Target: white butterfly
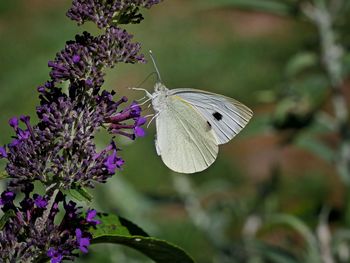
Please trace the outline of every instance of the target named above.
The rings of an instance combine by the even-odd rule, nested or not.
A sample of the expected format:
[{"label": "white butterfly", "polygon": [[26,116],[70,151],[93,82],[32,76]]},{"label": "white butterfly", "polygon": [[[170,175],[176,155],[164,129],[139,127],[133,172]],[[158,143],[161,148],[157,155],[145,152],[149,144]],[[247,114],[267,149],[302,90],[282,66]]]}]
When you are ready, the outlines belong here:
[{"label": "white butterfly", "polygon": [[[218,154],[218,145],[226,143],[238,134],[245,126],[251,118],[253,114],[249,108],[234,99],[217,94],[195,89],[168,89],[159,81],[155,86],[155,91],[151,94],[146,92],[152,103],[155,113],[157,135],[155,143],[157,152],[168,167],[175,172],[188,174],[202,171],[209,167],[215,160]],[[160,75],[150,50],[152,60],[160,80]]]}]

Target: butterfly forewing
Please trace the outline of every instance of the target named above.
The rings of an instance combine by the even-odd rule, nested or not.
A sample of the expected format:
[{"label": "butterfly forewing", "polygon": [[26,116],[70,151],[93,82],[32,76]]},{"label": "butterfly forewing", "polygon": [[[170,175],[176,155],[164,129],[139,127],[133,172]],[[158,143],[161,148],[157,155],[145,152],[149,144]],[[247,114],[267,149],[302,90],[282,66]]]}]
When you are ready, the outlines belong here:
[{"label": "butterfly forewing", "polygon": [[156,119],[157,133],[157,151],[161,156],[164,163],[171,169],[180,173],[192,173],[202,171],[211,165],[216,159],[218,152],[218,145],[216,136],[211,126],[198,110],[185,100],[178,96],[174,95],[167,98],[167,106],[161,111]]},{"label": "butterfly forewing", "polygon": [[214,132],[216,138],[217,144],[223,144],[229,141],[241,131],[252,117],[252,111],[247,107],[241,103],[231,98],[217,94],[194,89],[171,89],[169,94],[180,97],[197,110],[202,116],[205,119],[210,123]]}]

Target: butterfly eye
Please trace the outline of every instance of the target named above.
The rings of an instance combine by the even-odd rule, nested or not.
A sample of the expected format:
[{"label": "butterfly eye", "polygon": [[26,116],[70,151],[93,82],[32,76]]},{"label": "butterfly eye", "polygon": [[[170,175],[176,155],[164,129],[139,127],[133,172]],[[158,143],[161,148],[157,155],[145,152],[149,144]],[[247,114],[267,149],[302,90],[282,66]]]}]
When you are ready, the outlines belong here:
[{"label": "butterfly eye", "polygon": [[216,112],[212,114],[215,119],[219,121],[220,120],[221,120],[223,116],[221,116],[223,115],[218,112]]}]

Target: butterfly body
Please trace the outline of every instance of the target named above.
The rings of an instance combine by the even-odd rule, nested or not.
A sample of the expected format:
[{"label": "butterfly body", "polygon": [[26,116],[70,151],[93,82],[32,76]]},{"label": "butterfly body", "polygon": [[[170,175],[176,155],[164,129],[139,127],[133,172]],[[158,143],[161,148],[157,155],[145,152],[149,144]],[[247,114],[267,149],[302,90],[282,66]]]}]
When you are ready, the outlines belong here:
[{"label": "butterfly body", "polygon": [[160,155],[164,163],[172,170],[181,173],[193,173],[202,171],[210,166],[215,160],[218,154],[218,145],[228,142],[243,128],[252,116],[251,110],[237,101],[224,96],[204,91],[193,89],[167,89],[163,84],[158,82],[155,86],[155,92],[149,95],[156,114],[156,123],[157,137],[155,142],[158,155]]},{"label": "butterfly body", "polygon": [[169,95],[169,89],[165,88],[167,87],[159,82],[155,84],[154,91],[151,95],[152,105],[153,109],[155,110],[156,114],[159,114],[163,109],[167,107],[168,103],[167,102]]}]

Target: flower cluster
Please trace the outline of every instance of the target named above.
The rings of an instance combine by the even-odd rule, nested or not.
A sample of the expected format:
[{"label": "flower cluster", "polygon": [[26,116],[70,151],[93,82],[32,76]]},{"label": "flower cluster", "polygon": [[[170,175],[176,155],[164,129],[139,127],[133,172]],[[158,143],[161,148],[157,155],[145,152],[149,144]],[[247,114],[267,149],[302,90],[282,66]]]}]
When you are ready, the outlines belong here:
[{"label": "flower cluster", "polygon": [[[28,116],[22,116],[19,120],[13,117],[9,122],[16,134],[12,142],[7,145],[7,149],[0,147],[1,156],[8,159],[6,170],[11,179],[10,187],[23,187],[28,183],[38,180],[47,186],[56,185],[60,188],[68,189],[77,185],[82,186],[93,187],[93,182],[105,182],[107,178],[113,175],[116,169],[121,167],[124,162],[117,154],[118,149],[113,141],[102,151],[98,152],[94,140],[95,133],[104,125],[109,125],[108,130],[113,134],[121,134],[133,139],[145,135],[141,125],[145,124],[145,120],[141,115],[141,109],[135,102],[118,112],[118,106],[126,101],[125,97],[115,102],[111,93],[106,91],[96,97],[90,105],[95,107],[80,107],[81,102],[62,95],[58,97],[57,101],[42,105],[36,109],[41,122],[32,127]],[[25,130],[19,127],[20,120],[24,124]]]},{"label": "flower cluster", "polygon": [[162,0],[108,0],[110,1],[102,0],[73,0],[73,4],[67,13],[67,16],[81,24],[87,21],[92,21],[97,24],[99,28],[103,28],[109,25],[114,24],[139,23],[143,19],[142,15],[138,12],[140,7],[149,8],[158,3]]},{"label": "flower cluster", "polygon": [[[33,185],[29,185],[23,190],[24,197],[18,206],[14,204],[15,194],[10,191],[6,191],[1,194],[0,203],[2,210],[9,218],[0,233],[0,258],[5,262],[32,262],[36,259],[41,258],[49,258],[52,263],[58,263],[65,259],[73,259],[77,254],[78,249],[84,253],[88,253],[88,246],[90,245],[91,235],[88,230],[100,223],[95,217],[97,213],[95,210],[88,210],[86,215],[83,216],[76,204],[71,201],[67,202],[65,196],[59,191],[50,200],[48,196],[42,196],[35,194],[31,196]],[[56,222],[60,211],[60,205],[63,205],[63,210],[64,214],[59,223]]]},{"label": "flower cluster", "polygon": [[[139,7],[149,8],[160,0],[73,0],[73,4],[67,15],[80,24],[88,20],[93,21],[104,30],[101,36],[93,36],[86,32],[75,37],[75,41],[68,41],[65,46],[48,65],[51,69],[50,80],[38,88],[40,103],[36,111],[39,122],[32,124],[29,116],[12,117],[9,122],[15,133],[11,142],[0,149],[0,159],[7,159],[6,171],[10,179],[7,190],[1,194],[0,205],[4,215],[0,223],[0,262],[39,262],[50,259],[51,263],[58,263],[65,259],[72,260],[78,256],[78,251],[87,252],[91,237],[87,229],[98,225],[95,210],[88,210],[85,216],[73,201],[67,201],[61,191],[67,189],[75,189],[83,187],[93,187],[95,183],[103,183],[124,165],[124,161],[119,155],[119,149],[114,139],[117,134],[133,139],[144,136],[143,126],[147,120],[141,116],[141,108],[135,101],[127,105],[127,97],[115,98],[116,93],[100,89],[104,82],[104,69],[113,67],[118,63],[144,63],[144,57],[139,52],[141,47],[139,43],[132,43],[132,36],[118,26],[124,23],[132,23],[140,20]],[[105,129],[112,135],[111,142],[102,149],[97,149],[94,139],[99,129]],[[32,184],[38,181],[45,187],[45,195],[36,194]],[[15,201],[16,191],[21,191],[25,194],[18,206]],[[65,93],[62,88],[63,83],[69,88]],[[56,224],[63,212],[63,219]]]},{"label": "flower cluster", "polygon": [[102,86],[104,74],[103,71],[106,67],[112,67],[117,63],[122,62],[129,63],[144,62],[144,56],[138,54],[141,47],[139,43],[131,43],[132,36],[123,29],[115,27],[108,27],[103,35],[96,37],[91,36],[89,33],[85,32],[81,35],[76,36],[75,41],[68,41],[64,50],[58,53],[54,61],[49,61],[49,66],[51,69],[50,76],[54,82],[60,82],[68,80],[72,83],[75,82],[83,83],[89,87],[94,86],[92,87],[98,88]]},{"label": "flower cluster", "polygon": [[[131,35],[116,25],[139,21],[141,17],[138,11],[139,7],[150,7],[160,0],[73,0],[73,4],[67,15],[80,24],[88,20],[95,22],[99,27],[105,29],[101,36],[93,36],[86,32],[75,37],[75,41],[68,41],[65,46],[48,65],[51,69],[50,80],[38,88],[40,103],[36,111],[39,120],[36,124],[32,124],[29,116],[12,117],[9,122],[15,133],[11,142],[0,149],[0,159],[7,159],[6,171],[10,179],[7,190],[1,194],[0,207],[4,214],[0,222],[0,262],[40,262],[49,260],[53,263],[58,263],[65,259],[72,260],[79,255],[78,250],[86,254],[92,237],[88,230],[100,223],[95,218],[97,212],[93,209],[84,213],[73,201],[67,201],[65,196],[61,191],[67,189],[75,189],[83,187],[93,187],[95,183],[103,183],[124,165],[124,161],[119,155],[119,149],[115,141],[117,135],[125,136],[133,140],[138,137],[142,137],[145,133],[142,127],[147,120],[141,116],[141,108],[135,101],[127,105],[128,99],[123,96],[119,99],[115,99],[115,92],[101,90],[104,80],[104,69],[113,67],[118,63],[144,63],[144,57],[139,52],[141,47],[139,43],[133,43]],[[100,150],[97,149],[94,139],[100,129],[105,129],[113,136],[110,143]],[[39,182],[45,187],[45,195],[38,195],[33,187],[34,183]],[[15,191],[21,191],[23,196],[18,206]],[[66,93],[62,88],[63,82],[68,88]]]}]

